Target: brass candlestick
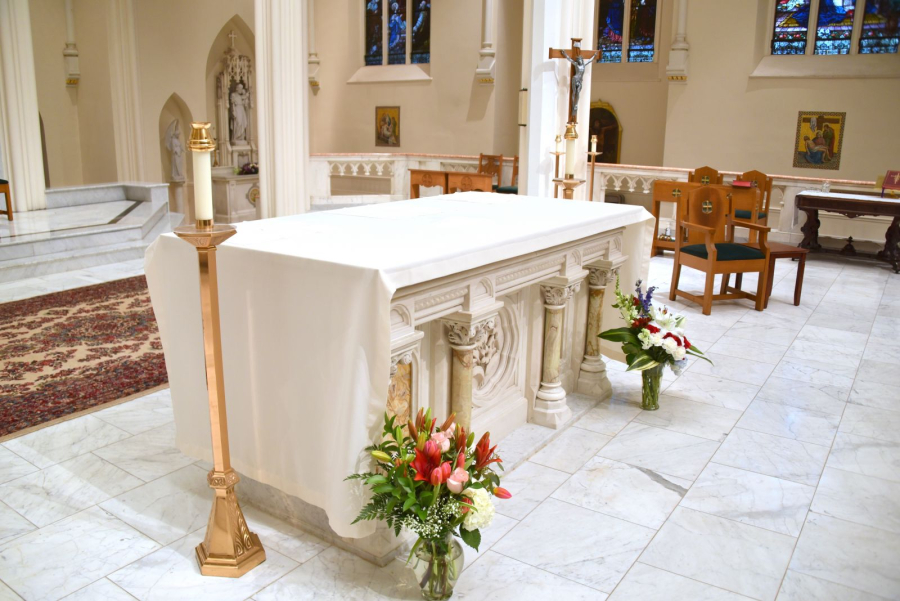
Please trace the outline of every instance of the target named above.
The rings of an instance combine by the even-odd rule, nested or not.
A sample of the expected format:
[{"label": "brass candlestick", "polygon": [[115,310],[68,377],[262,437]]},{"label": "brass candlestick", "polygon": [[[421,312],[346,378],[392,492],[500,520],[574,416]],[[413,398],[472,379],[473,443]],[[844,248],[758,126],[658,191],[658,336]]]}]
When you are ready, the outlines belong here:
[{"label": "brass candlestick", "polygon": [[565,177],[563,178],[556,178],[553,180],[557,186],[563,186],[563,199],[574,200],[574,190],[581,185],[585,183],[585,180]]},{"label": "brass candlestick", "polygon": [[[234,489],[239,477],[231,467],[224,388],[220,319],[219,314],[216,254],[217,246],[235,234],[235,228],[230,225],[216,225],[210,220],[198,220],[194,226],[183,226],[175,229],[175,235],[190,243],[197,249],[199,262],[200,296],[213,453],[213,469],[208,473],[207,480],[215,495],[204,541],[195,548],[201,575],[238,578],[266,560],[265,552],[256,534],[250,531],[239,505]],[[188,145],[193,152],[209,152],[213,143],[206,135],[206,130],[201,129],[196,141],[193,136]]]},{"label": "brass candlestick", "polygon": [[[596,157],[603,153],[594,151],[587,152],[590,157],[590,172],[589,195],[589,201],[593,201],[594,182],[595,170],[595,165]],[[592,136],[592,141],[596,139],[596,136]]]},{"label": "brass candlestick", "polygon": [[[555,155],[555,159],[554,182],[556,182],[559,177],[559,172],[560,156],[564,155],[564,152],[556,151],[551,151],[550,154]],[[553,197],[556,198],[558,197],[558,185],[554,185],[554,193]]]}]

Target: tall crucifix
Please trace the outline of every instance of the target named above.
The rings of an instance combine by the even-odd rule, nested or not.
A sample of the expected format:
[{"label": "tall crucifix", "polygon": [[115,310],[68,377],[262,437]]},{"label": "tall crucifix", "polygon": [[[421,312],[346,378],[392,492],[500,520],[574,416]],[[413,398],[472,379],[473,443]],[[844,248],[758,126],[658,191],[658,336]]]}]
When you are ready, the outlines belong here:
[{"label": "tall crucifix", "polygon": [[581,38],[571,38],[572,48],[567,50],[550,48],[549,53],[549,59],[564,59],[571,63],[568,123],[577,124],[577,108],[586,69],[593,61],[599,61],[602,54],[600,50],[581,50]]}]

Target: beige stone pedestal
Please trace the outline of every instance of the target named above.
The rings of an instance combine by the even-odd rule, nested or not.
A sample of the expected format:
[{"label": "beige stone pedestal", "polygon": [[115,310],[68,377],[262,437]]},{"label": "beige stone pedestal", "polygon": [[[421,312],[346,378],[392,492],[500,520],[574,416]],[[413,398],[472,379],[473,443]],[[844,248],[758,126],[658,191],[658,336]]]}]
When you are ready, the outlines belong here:
[{"label": "beige stone pedestal", "polygon": [[541,291],[544,301],[545,312],[541,384],[536,396],[532,421],[545,427],[558,428],[571,418],[571,411],[566,402],[566,392],[563,388],[560,379],[561,346],[562,341],[563,312],[571,297],[580,289],[580,281],[573,282],[566,277],[560,277],[541,285]]},{"label": "beige stone pedestal", "polygon": [[606,286],[614,280],[617,269],[610,260],[584,266],[589,271],[588,282],[588,300],[587,323],[585,341],[585,350],[576,387],[576,392],[587,395],[604,399],[611,396],[611,386],[606,373],[606,366],[601,356],[599,335],[602,329],[602,315]]}]

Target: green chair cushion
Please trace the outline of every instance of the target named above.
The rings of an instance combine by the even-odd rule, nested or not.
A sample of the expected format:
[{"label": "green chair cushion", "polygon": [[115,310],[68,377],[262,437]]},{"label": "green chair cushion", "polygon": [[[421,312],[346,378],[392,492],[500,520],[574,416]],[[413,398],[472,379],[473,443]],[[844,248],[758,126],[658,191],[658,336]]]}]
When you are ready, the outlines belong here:
[{"label": "green chair cushion", "polygon": [[9,183],[8,180],[2,179],[0,179],[0,185],[4,185]]},{"label": "green chair cushion", "polygon": [[[717,261],[730,261],[747,260],[764,259],[765,255],[758,249],[739,244],[729,243],[716,243],[715,246],[717,250]],[[680,248],[682,252],[704,259],[708,258],[707,248],[705,244],[695,244]]]},{"label": "green chair cushion", "polygon": [[496,188],[496,192],[503,194],[518,194],[518,186],[500,186]]},{"label": "green chair cushion", "polygon": [[496,191],[498,188],[499,187],[498,184],[492,184],[492,190]]},{"label": "green chair cushion", "polygon": [[[735,210],[734,215],[736,219],[748,220],[751,219],[751,211],[745,210]],[[767,213],[763,212],[759,212],[757,215],[758,219],[764,219],[767,217]]]}]

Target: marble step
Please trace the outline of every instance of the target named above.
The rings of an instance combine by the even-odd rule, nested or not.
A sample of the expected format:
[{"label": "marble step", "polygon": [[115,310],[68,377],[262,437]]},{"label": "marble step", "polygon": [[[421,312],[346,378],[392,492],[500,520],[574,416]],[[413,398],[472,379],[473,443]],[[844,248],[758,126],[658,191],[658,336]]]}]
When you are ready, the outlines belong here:
[{"label": "marble step", "polygon": [[18,280],[113,263],[138,259],[143,259],[146,248],[161,234],[169,232],[182,221],[184,215],[163,213],[146,235],[136,240],[87,247],[12,260],[0,261],[0,283],[10,282]]},{"label": "marble step", "polygon": [[53,209],[127,200],[147,202],[154,200],[163,200],[168,199],[168,184],[124,183],[109,183],[96,185],[50,189],[46,191],[47,209]]},{"label": "marble step", "polygon": [[149,202],[118,201],[24,213],[12,225],[0,230],[0,262],[40,257],[55,253],[66,252],[143,240],[168,212],[168,201],[154,200]]}]

